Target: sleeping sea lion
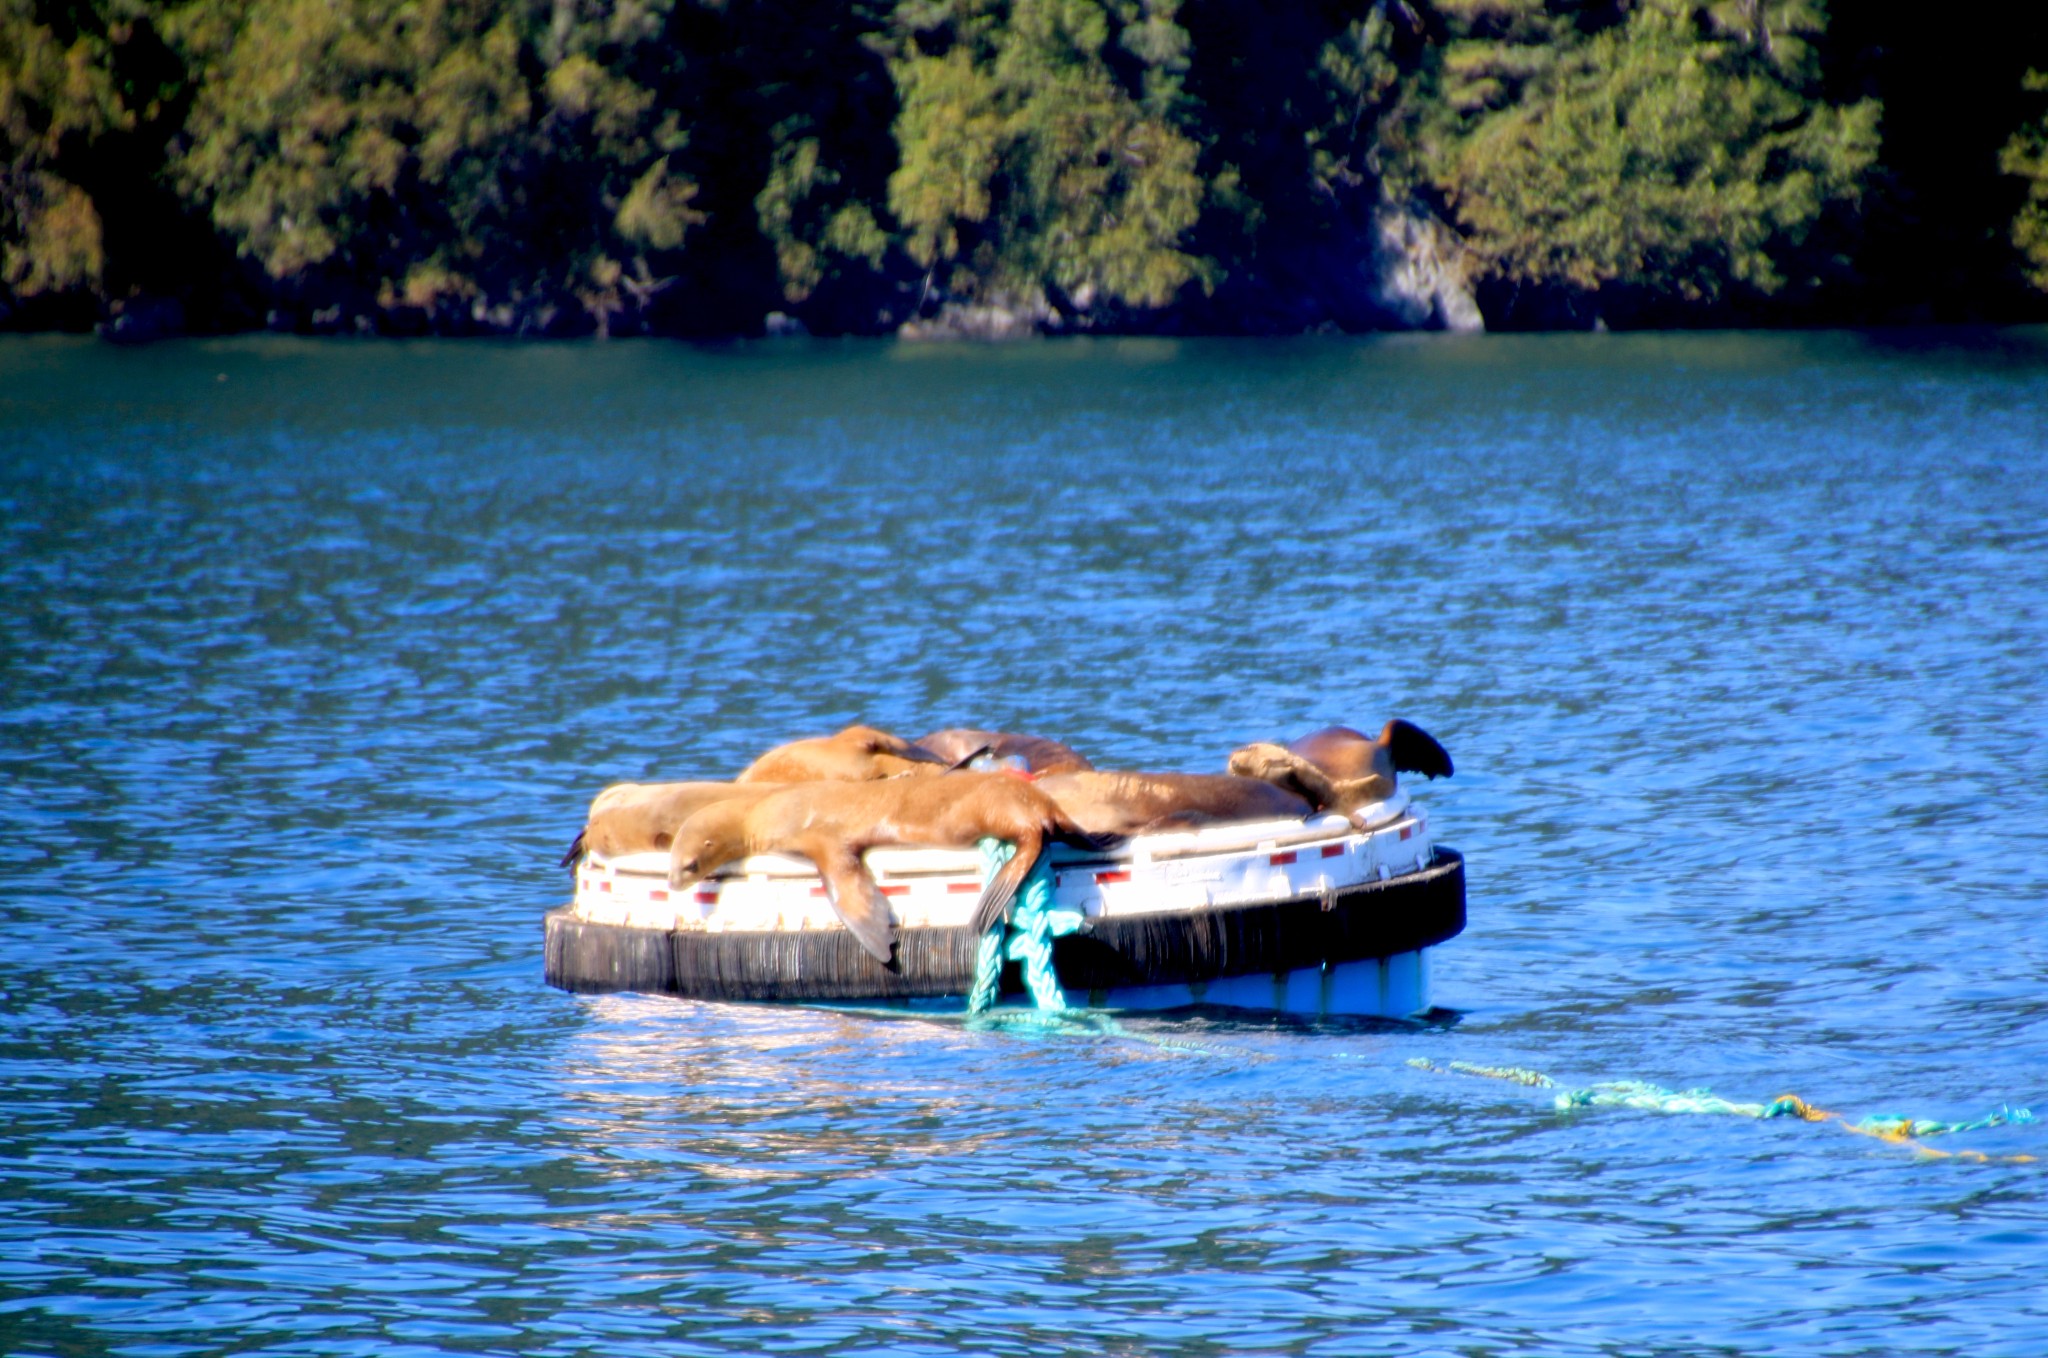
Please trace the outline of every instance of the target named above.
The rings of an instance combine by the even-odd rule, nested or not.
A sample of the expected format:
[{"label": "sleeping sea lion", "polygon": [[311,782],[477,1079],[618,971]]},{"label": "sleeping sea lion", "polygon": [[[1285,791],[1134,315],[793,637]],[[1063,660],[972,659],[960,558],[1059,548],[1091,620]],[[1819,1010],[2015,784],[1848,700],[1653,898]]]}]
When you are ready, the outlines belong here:
[{"label": "sleeping sea lion", "polygon": [[983,890],[972,925],[977,936],[1006,912],[1049,839],[1100,850],[1106,842],[1081,830],[1049,796],[1021,778],[1000,773],[960,772],[943,779],[902,779],[862,782],[820,782],[784,788],[754,803],[723,801],[701,810],[678,830],[671,850],[670,887],[681,891],[726,864],[755,853],[789,853],[811,859],[823,879],[830,904],[867,952],[888,966],[896,936],[890,910],[860,855],[871,846],[902,845],[967,848],[986,836],[1013,843],[1016,852]]},{"label": "sleeping sea lion", "polygon": [[1389,720],[1376,740],[1348,727],[1326,727],[1283,745],[1265,742],[1245,746],[1232,753],[1228,766],[1232,773],[1266,780],[1310,798],[1319,808],[1347,814],[1361,806],[1387,798],[1395,791],[1399,772],[1419,772],[1432,779],[1453,774],[1452,760],[1442,745],[1422,729],[1402,719]]},{"label": "sleeping sea lion", "polygon": [[917,739],[915,745],[956,766],[984,752],[999,760],[1022,759],[1027,770],[1035,774],[1046,774],[1091,771],[1094,767],[1088,759],[1062,742],[1037,736],[962,728],[955,728],[930,733]]},{"label": "sleeping sea lion", "polygon": [[762,755],[737,776],[737,783],[791,783],[809,781],[860,781],[889,778],[906,774],[921,775],[942,773],[952,764],[894,735],[872,728],[854,724],[832,736],[806,739],[779,746]]},{"label": "sleeping sea lion", "polygon": [[1306,817],[1314,810],[1309,800],[1263,779],[1228,775],[1174,774],[1091,771],[1046,775],[1036,782],[1078,826],[1092,834],[1122,836],[1234,821]]},{"label": "sleeping sea lion", "polygon": [[740,799],[752,802],[780,788],[780,783],[672,782],[650,784],[624,783],[604,788],[593,801],[585,824],[562,859],[561,866],[570,866],[587,850],[609,857],[627,853],[668,850],[678,826],[698,811],[721,800]]}]

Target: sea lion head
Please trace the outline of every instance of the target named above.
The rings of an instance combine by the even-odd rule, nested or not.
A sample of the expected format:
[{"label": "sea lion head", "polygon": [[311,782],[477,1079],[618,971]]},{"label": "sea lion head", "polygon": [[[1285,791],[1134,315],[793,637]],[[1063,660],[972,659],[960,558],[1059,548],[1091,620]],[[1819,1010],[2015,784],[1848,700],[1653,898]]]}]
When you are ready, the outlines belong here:
[{"label": "sea lion head", "polygon": [[746,820],[751,807],[749,803],[734,801],[714,804],[699,811],[687,819],[676,832],[670,850],[669,886],[671,890],[683,890],[747,854]]},{"label": "sea lion head", "polygon": [[1337,789],[1329,775],[1311,761],[1281,745],[1270,742],[1257,742],[1240,748],[1231,754],[1227,766],[1229,774],[1268,782],[1301,797],[1317,810],[1330,808],[1338,799]]}]

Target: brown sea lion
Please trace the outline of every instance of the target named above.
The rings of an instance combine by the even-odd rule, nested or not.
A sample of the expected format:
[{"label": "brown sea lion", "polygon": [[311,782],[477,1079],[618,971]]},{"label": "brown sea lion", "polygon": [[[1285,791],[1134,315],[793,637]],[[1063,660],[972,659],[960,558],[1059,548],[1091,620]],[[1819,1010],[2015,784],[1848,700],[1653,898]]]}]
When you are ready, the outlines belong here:
[{"label": "brown sea lion", "polygon": [[899,779],[863,782],[820,782],[785,788],[755,803],[723,802],[698,812],[678,830],[671,850],[670,887],[681,891],[726,864],[752,854],[785,853],[809,858],[823,877],[829,902],[866,951],[887,965],[896,936],[890,910],[860,855],[868,848],[889,844],[965,848],[988,836],[1014,844],[1015,854],[984,888],[972,925],[977,936],[1006,912],[1049,839],[1100,850],[1106,842],[1081,830],[1047,795],[1023,779],[1004,773],[960,772],[943,779]]},{"label": "brown sea lion", "polygon": [[1228,766],[1232,773],[1265,780],[1308,797],[1319,808],[1348,814],[1354,809],[1393,795],[1399,772],[1418,772],[1430,778],[1453,775],[1453,763],[1446,749],[1429,734],[1406,720],[1389,720],[1376,740],[1348,727],[1326,727],[1283,745],[1263,741],[1233,751]]},{"label": "brown sea lion", "polygon": [[1087,758],[1062,742],[1038,736],[963,728],[955,728],[930,733],[917,739],[915,744],[951,764],[958,765],[984,752],[999,760],[1022,759],[1026,768],[1034,774],[1047,774],[1091,771],[1095,767]]},{"label": "brown sea lion", "polygon": [[1034,784],[1050,795],[1073,821],[1090,834],[1124,836],[1236,821],[1304,817],[1314,810],[1309,800],[1263,779],[1226,775],[1174,774],[1089,771],[1047,775]]},{"label": "brown sea lion", "polygon": [[810,781],[861,781],[946,772],[951,763],[894,735],[870,727],[854,725],[831,736],[800,740],[774,748],[761,756],[738,775],[736,782],[792,783]]},{"label": "brown sea lion", "polygon": [[609,857],[627,853],[668,850],[678,826],[698,811],[719,801],[739,799],[751,802],[780,789],[780,783],[674,782],[647,784],[623,783],[605,788],[593,799],[585,824],[562,859],[561,866],[570,866],[587,850]]}]

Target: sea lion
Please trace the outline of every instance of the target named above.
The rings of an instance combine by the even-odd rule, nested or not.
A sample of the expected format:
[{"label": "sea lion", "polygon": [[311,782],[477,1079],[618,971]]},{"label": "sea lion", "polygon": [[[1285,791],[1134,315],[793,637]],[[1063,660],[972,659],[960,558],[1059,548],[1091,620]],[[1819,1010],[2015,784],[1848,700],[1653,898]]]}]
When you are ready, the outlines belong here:
[{"label": "sea lion", "polygon": [[947,771],[952,763],[889,733],[854,724],[831,736],[799,740],[772,749],[758,758],[736,777],[739,783],[792,783],[810,781],[863,781],[907,775],[928,775]]},{"label": "sea lion", "polygon": [[674,782],[651,784],[623,783],[604,788],[593,801],[584,826],[560,861],[567,868],[588,850],[609,857],[627,853],[667,850],[678,827],[698,811],[719,801],[739,799],[751,802],[781,788],[779,783]]},{"label": "sea lion", "polygon": [[1089,771],[1046,775],[1036,782],[1078,826],[1091,834],[1125,836],[1234,821],[1307,817],[1314,809],[1309,800],[1269,781],[1247,776]]},{"label": "sea lion", "polygon": [[1035,774],[1047,774],[1091,771],[1095,767],[1087,758],[1062,742],[1038,736],[963,728],[954,728],[930,733],[917,739],[914,744],[951,764],[960,765],[985,752],[998,760],[1022,759],[1025,769]]},{"label": "sea lion", "polygon": [[871,846],[902,845],[965,848],[988,836],[1014,844],[1014,855],[983,889],[972,926],[977,936],[1006,912],[1049,839],[1100,851],[1107,842],[1080,829],[1047,794],[1021,778],[1001,773],[960,772],[943,779],[898,779],[862,782],[818,782],[784,788],[754,803],[723,801],[699,811],[677,831],[671,851],[670,887],[681,891],[730,862],[758,853],[790,853],[810,859],[823,877],[829,902],[866,951],[888,966],[896,936],[890,910],[860,855]]},{"label": "sea lion", "polygon": [[1344,814],[1393,794],[1399,772],[1419,772],[1432,779],[1453,774],[1452,760],[1442,745],[1422,729],[1404,720],[1389,720],[1376,740],[1342,725],[1323,728],[1283,745],[1263,741],[1243,747],[1232,753],[1228,766],[1232,773],[1266,780],[1306,796],[1319,807]]}]

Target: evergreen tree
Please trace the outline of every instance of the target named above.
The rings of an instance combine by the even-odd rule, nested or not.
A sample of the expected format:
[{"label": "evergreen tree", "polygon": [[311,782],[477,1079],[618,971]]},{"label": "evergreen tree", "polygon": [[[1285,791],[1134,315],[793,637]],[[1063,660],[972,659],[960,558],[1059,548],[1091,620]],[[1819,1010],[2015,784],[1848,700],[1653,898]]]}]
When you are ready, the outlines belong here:
[{"label": "evergreen tree", "polygon": [[750,148],[746,180],[759,185],[751,203],[757,228],[773,251],[777,284],[782,302],[830,321],[835,298],[859,321],[872,320],[877,288],[887,290],[885,261],[895,241],[886,223],[887,179],[897,164],[889,130],[896,113],[895,88],[879,51],[889,21],[887,8],[839,0],[809,0],[797,5],[755,4],[751,12],[735,16],[736,40],[721,44],[760,138],[759,148]]},{"label": "evergreen tree", "polygon": [[133,125],[134,117],[116,87],[105,16],[90,8],[38,4],[36,0],[0,0],[0,298],[32,299],[100,288],[105,267],[104,234],[100,213],[88,192],[65,173],[70,151]]},{"label": "evergreen tree", "polygon": [[546,329],[570,300],[597,329],[659,288],[660,264],[680,248],[697,217],[690,205],[697,188],[673,163],[685,132],[635,77],[637,61],[661,70],[662,7],[642,4],[584,20],[572,0],[555,4],[543,29],[536,11],[475,0],[245,0],[239,12],[199,0],[178,28],[202,81],[186,145],[171,168],[180,186],[272,278],[318,303],[345,292],[388,313],[412,312],[494,328]]},{"label": "evergreen tree", "polygon": [[1705,12],[1674,0],[1646,0],[1621,21],[1579,38],[1532,0],[1467,5],[1497,27],[1494,36],[1453,41],[1444,51],[1437,133],[1423,139],[1421,173],[1438,190],[1490,268],[1506,280],[1593,293],[1611,284],[1692,301],[1713,300],[1735,286],[1766,295],[1781,288],[1815,225],[1832,206],[1853,202],[1878,148],[1878,108],[1871,102],[1835,107],[1807,93],[1811,58],[1795,18],[1813,7],[1748,3]]},{"label": "evergreen tree", "polygon": [[906,235],[906,249],[943,291],[974,302],[1049,298],[1062,309],[1084,314],[1105,302],[1140,308],[1163,307],[1184,286],[1204,277],[1205,264],[1181,247],[1202,209],[1205,187],[1195,168],[1199,147],[1176,123],[1187,38],[1173,21],[1174,0],[952,0],[905,0],[896,10],[904,35],[894,70],[903,105],[895,129],[902,163],[889,182],[889,204]]},{"label": "evergreen tree", "polygon": [[[788,309],[816,330],[887,331],[927,303],[995,304],[1054,324],[1278,330],[1385,323],[1375,251],[1397,237],[1436,279],[1483,272],[1482,303],[1515,320],[2019,319],[2048,314],[2048,77],[2047,18],[2009,15],[1993,48],[1963,26],[1927,27],[1882,7],[1845,7],[1836,22],[1808,0],[0,0],[0,324],[31,328],[114,319],[124,331],[252,325],[269,308],[300,324],[445,331],[735,333]],[[1469,257],[1426,219],[1431,211],[1462,233]]]},{"label": "evergreen tree", "polygon": [[[2027,196],[2011,226],[2011,238],[2021,254],[2027,281],[2037,289],[2048,291],[2048,112],[2043,113],[2017,130],[2001,151],[2000,166],[2007,174],[2019,177],[2026,186]],[[2026,90],[2039,93],[2048,92],[2048,73],[2030,70],[2024,83]]]}]

